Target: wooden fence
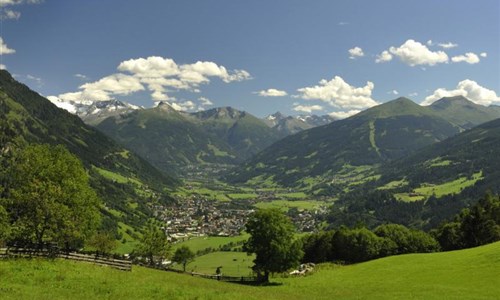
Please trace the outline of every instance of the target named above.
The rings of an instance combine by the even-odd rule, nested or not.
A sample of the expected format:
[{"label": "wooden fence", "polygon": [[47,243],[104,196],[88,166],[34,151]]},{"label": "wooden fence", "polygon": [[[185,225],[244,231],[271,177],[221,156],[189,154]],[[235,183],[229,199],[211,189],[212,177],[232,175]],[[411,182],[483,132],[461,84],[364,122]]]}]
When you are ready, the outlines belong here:
[{"label": "wooden fence", "polygon": [[34,257],[32,256],[41,257],[48,257],[68,259],[70,260],[88,262],[98,265],[107,266],[121,270],[127,271],[131,271],[132,265],[132,261],[114,259],[110,258],[101,257],[97,257],[94,255],[83,254],[72,252],[68,253],[60,252],[52,252],[46,249],[38,249],[16,248],[5,248],[0,250],[0,257]]}]

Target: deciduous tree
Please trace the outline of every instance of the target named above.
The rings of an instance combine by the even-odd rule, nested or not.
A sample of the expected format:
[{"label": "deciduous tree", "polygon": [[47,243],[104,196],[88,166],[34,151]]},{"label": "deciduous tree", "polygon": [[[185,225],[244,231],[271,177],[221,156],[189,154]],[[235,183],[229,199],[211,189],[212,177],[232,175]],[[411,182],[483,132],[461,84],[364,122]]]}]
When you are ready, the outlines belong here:
[{"label": "deciduous tree", "polygon": [[283,214],[280,210],[274,209],[260,210],[251,215],[246,225],[246,231],[251,235],[246,243],[245,248],[247,252],[256,254],[253,269],[264,282],[268,282],[270,273],[283,272],[298,265],[303,254],[300,242],[295,240],[295,229],[290,219]]}]

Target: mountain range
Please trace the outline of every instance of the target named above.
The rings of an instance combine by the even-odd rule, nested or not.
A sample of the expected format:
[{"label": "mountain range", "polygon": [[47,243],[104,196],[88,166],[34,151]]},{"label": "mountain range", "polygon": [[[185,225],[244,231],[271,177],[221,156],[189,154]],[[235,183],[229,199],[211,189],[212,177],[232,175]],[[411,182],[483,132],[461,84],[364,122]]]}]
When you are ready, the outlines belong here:
[{"label": "mountain range", "polygon": [[444,140],[476,125],[500,117],[498,110],[492,109],[477,105],[462,97],[442,98],[430,106],[421,106],[406,98],[399,98],[364,111],[352,117],[291,135],[277,142],[255,156],[250,160],[227,176],[228,181],[242,183],[252,180],[254,182],[272,182],[292,187],[314,179],[321,181],[331,181],[347,169],[377,166],[409,155],[424,147]]}]

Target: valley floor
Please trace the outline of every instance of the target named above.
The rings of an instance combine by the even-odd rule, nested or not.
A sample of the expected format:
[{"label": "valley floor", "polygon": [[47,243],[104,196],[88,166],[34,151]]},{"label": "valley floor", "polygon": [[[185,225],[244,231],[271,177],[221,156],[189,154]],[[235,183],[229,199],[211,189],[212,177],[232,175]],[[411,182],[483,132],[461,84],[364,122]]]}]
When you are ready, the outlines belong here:
[{"label": "valley floor", "polygon": [[60,260],[54,262],[43,260],[0,260],[0,299],[288,299],[480,299],[497,299],[500,294],[500,242],[492,244],[467,250],[429,254],[418,254],[395,256],[350,266],[320,265],[317,272],[310,276],[297,278],[272,278],[273,285],[256,287],[220,282],[134,266],[132,273],[86,264]]}]

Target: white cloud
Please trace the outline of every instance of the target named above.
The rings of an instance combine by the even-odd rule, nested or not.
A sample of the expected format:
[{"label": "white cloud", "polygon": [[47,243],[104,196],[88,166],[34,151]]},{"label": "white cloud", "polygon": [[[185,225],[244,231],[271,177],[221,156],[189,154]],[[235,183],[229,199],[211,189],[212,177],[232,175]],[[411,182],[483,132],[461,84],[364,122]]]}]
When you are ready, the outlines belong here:
[{"label": "white cloud", "polygon": [[500,102],[500,98],[495,91],[486,88],[481,86],[476,82],[472,80],[467,79],[458,83],[457,87],[452,90],[448,90],[441,88],[435,90],[433,94],[425,98],[425,100],[420,104],[425,105],[429,105],[438,100],[444,97],[463,96],[476,103],[487,106],[495,102]]},{"label": "white cloud", "polygon": [[411,93],[407,96],[411,97],[415,97],[418,96],[418,93],[416,92],[412,92],[414,93]]},{"label": "white cloud", "polygon": [[292,109],[295,111],[307,113],[311,113],[314,111],[318,111],[323,110],[323,107],[319,105],[309,105],[311,106],[303,105],[297,105]]},{"label": "white cloud", "polygon": [[456,63],[461,62],[465,62],[469,64],[475,64],[480,62],[480,60],[478,56],[475,53],[469,52],[464,55],[455,56],[451,58],[452,62]]},{"label": "white cloud", "polygon": [[200,101],[200,106],[204,107],[208,106],[212,106],[213,104],[213,102],[207,98],[205,97],[201,97],[197,99]]},{"label": "white cloud", "polygon": [[344,119],[354,115],[360,112],[360,110],[351,110],[347,111],[341,111],[333,112],[329,113],[330,116],[336,119]]},{"label": "white cloud", "polygon": [[390,90],[392,91],[388,91],[387,94],[398,95],[399,95],[399,92],[396,90]]},{"label": "white cloud", "polygon": [[104,91],[109,92],[113,94],[123,95],[127,95],[139,91],[144,90],[143,86],[137,78],[129,75],[119,74],[114,74],[105,77],[95,82],[83,84],[80,88],[81,89],[89,91]]},{"label": "white cloud", "polygon": [[349,58],[352,59],[356,59],[358,57],[362,57],[364,56],[364,52],[363,52],[362,48],[358,47],[354,47],[354,48],[348,50],[349,54],[350,54]]},{"label": "white cloud", "polygon": [[16,52],[14,49],[10,49],[7,45],[6,42],[5,44],[2,37],[0,37],[0,55],[7,54],[12,54]]},{"label": "white cloud", "polygon": [[431,40],[429,40],[425,43],[429,46],[433,46],[433,41]]},{"label": "white cloud", "polygon": [[155,56],[151,56],[146,58],[131,59],[120,63],[117,69],[124,72],[129,72],[133,74],[138,77],[158,77],[171,76],[179,74],[179,69],[176,63],[172,59]]},{"label": "white cloud", "polygon": [[74,74],[74,76],[82,80],[88,80],[89,78],[85,75],[77,73],[78,74]]},{"label": "white cloud", "polygon": [[486,52],[482,52],[481,54],[480,52],[480,56],[484,58],[488,57],[487,56],[487,53]]},{"label": "white cloud", "polygon": [[20,18],[21,14],[20,12],[15,11],[8,9],[6,9],[2,11],[0,17],[1,20],[10,20],[12,19],[17,20]]},{"label": "white cloud", "polygon": [[343,26],[348,25],[350,24],[347,22],[342,21],[338,23],[339,26]]},{"label": "white cloud", "polygon": [[0,70],[6,70],[7,69],[6,65],[2,64],[0,64]]},{"label": "white cloud", "polygon": [[[62,99],[69,99],[73,100],[77,98],[83,99],[87,97],[94,100],[108,100],[112,98],[116,95],[126,95],[147,89],[151,92],[151,99],[154,101],[175,101],[175,97],[169,96],[169,93],[176,90],[187,90],[191,92],[200,93],[199,85],[210,83],[210,77],[216,77],[227,83],[251,79],[251,75],[246,70],[235,70],[229,71],[224,67],[213,62],[201,61],[191,64],[178,65],[173,59],[156,56],[151,56],[146,58],[140,58],[127,60],[120,63],[117,68],[119,72],[124,72],[107,76],[95,82],[85,84],[80,87],[80,91],[58,95]],[[84,79],[81,74],[76,74],[77,77]],[[189,108],[188,102],[182,107]]]},{"label": "white cloud", "polygon": [[206,84],[210,82],[210,77],[218,77],[224,82],[228,83],[236,81],[251,80],[251,76],[246,70],[234,70],[229,72],[224,66],[217,65],[216,63],[207,61],[201,61],[191,64],[178,65],[173,59],[156,56],[151,56],[146,58],[130,59],[119,64],[118,69],[120,71],[130,73],[140,79],[141,83],[146,84],[151,92],[153,100],[165,100],[171,98],[167,95],[168,89],[185,90],[189,90],[193,92],[199,92],[198,87],[202,84]]},{"label": "white cloud", "polygon": [[381,54],[377,55],[375,62],[377,63],[381,63],[389,61],[391,61],[393,57],[387,50],[384,50]]},{"label": "white cloud", "polygon": [[345,82],[341,77],[336,76],[329,81],[324,79],[320,81],[318,85],[311,87],[305,87],[297,90],[300,94],[296,96],[296,97],[308,100],[320,100],[334,107],[345,108],[361,109],[374,106],[378,104],[371,96],[374,85],[372,82],[368,82],[364,87],[354,87]]},{"label": "white cloud", "polygon": [[285,91],[272,88],[266,90],[262,90],[258,92],[256,92],[259,96],[266,97],[277,97],[286,96],[287,94],[287,92]]},{"label": "white cloud", "polygon": [[454,48],[458,46],[458,44],[453,43],[449,42],[447,43],[439,43],[438,46],[442,48],[447,49]]},{"label": "white cloud", "polygon": [[439,63],[445,63],[449,60],[448,56],[445,52],[441,51],[436,51],[434,52],[430,50],[424,45],[416,41],[409,39],[405,43],[398,47],[392,46],[377,57],[376,62],[383,62],[391,60],[392,58],[391,54],[398,57],[401,61],[411,66],[423,65],[427,65],[431,66],[435,65]]}]

